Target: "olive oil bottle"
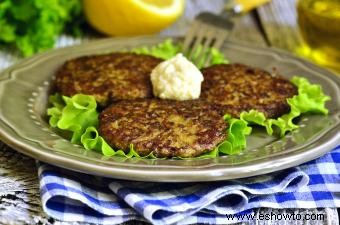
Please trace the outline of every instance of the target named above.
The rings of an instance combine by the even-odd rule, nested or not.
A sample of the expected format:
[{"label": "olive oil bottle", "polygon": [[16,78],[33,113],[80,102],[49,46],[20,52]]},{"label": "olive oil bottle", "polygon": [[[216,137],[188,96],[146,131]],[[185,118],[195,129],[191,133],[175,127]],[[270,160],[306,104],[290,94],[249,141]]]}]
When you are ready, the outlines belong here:
[{"label": "olive oil bottle", "polygon": [[313,60],[320,64],[333,69],[340,73],[340,0],[299,0],[297,4],[298,22],[301,34],[306,44],[305,49],[309,54]]}]

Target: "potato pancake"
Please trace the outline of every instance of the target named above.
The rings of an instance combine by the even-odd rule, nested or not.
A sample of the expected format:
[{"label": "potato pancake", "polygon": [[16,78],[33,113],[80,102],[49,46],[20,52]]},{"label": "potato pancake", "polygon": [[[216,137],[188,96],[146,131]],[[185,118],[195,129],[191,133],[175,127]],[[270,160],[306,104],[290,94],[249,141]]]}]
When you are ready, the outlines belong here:
[{"label": "potato pancake", "polygon": [[74,95],[78,93],[86,94],[95,96],[96,100],[102,107],[119,100],[146,98],[152,97],[152,87],[150,79],[150,74],[153,68],[163,60],[147,55],[142,55],[131,53],[112,53],[110,54],[86,56],[68,60],[57,73],[55,83],[56,91],[63,95],[70,96]]},{"label": "potato pancake", "polygon": [[220,111],[213,105],[199,100],[179,101],[151,99],[123,101],[114,104],[102,111],[99,117],[99,134],[115,149],[121,149],[127,152],[131,143],[134,148],[142,157],[152,152],[156,157],[194,157],[213,150],[221,142],[226,139],[227,126]]},{"label": "potato pancake", "polygon": [[240,113],[244,111],[248,111],[254,109],[264,113],[267,118],[276,118],[290,111],[290,107],[287,102],[287,99],[297,94],[297,87],[283,77],[276,75],[274,76],[264,70],[241,64],[222,64],[211,66],[202,70],[204,78],[202,85],[201,97],[200,98],[214,104],[224,106],[224,112],[229,113],[235,117],[239,117]]}]

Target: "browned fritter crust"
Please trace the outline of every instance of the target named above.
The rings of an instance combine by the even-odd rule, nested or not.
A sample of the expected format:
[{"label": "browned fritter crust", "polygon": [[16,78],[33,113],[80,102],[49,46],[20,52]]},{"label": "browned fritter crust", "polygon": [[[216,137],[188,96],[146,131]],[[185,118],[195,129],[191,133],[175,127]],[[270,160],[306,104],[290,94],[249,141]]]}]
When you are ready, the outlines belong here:
[{"label": "browned fritter crust", "polygon": [[147,55],[139,55],[132,53],[111,53],[111,54],[87,56],[77,58],[67,61],[57,73],[55,84],[56,91],[64,95],[69,96],[79,93],[94,95],[99,105],[104,106],[112,102],[119,100],[145,98],[152,97],[152,87],[150,79],[150,74],[153,68],[163,60]]},{"label": "browned fritter crust", "polygon": [[251,67],[241,64],[221,64],[217,65],[211,66],[202,70],[204,78],[202,85],[201,98],[212,103],[222,105],[225,112],[237,117],[244,111],[248,111],[254,109],[264,113],[269,118],[276,118],[290,111],[290,108],[286,100],[287,99],[297,94],[297,87],[286,79],[278,75],[273,76],[269,73],[261,69]]},{"label": "browned fritter crust", "polygon": [[158,157],[194,157],[213,150],[219,143],[226,139],[226,131],[227,125],[220,112],[216,109],[214,105],[198,100],[188,101],[182,101],[160,100],[155,99],[151,100],[143,99],[145,100],[123,101],[114,104],[107,108],[100,114],[99,121],[99,133],[107,141],[109,145],[116,149],[129,150],[129,145],[133,144],[135,150],[142,156],[148,155],[151,152]]}]

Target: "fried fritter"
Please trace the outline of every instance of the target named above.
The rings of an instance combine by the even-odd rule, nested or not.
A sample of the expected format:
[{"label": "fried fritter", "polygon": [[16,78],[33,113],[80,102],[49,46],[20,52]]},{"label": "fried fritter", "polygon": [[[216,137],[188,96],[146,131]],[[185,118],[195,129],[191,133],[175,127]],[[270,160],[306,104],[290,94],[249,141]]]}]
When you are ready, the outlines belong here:
[{"label": "fried fritter", "polygon": [[241,112],[255,109],[265,114],[267,118],[276,118],[290,111],[290,108],[286,100],[287,99],[297,94],[297,87],[286,79],[277,75],[273,76],[269,73],[261,69],[248,66],[241,64],[222,64],[211,66],[202,70],[204,78],[202,85],[201,98],[209,102],[224,106],[224,112],[232,115],[237,118]]},{"label": "fried fritter", "polygon": [[146,98],[152,97],[152,87],[150,79],[150,74],[153,68],[163,60],[147,55],[139,55],[132,53],[111,53],[111,54],[87,56],[81,57],[67,61],[57,73],[55,84],[57,92],[67,96],[71,96],[78,93],[87,94],[95,96],[96,100],[101,106],[105,106],[112,102],[119,100]]},{"label": "fried fritter", "polygon": [[128,151],[130,144],[133,144],[135,150],[142,156],[148,155],[151,151],[156,157],[195,157],[212,150],[221,142],[226,139],[226,133],[227,125],[218,109],[213,105],[199,100],[187,101],[179,101],[148,99],[140,100],[122,101],[114,104],[107,108],[100,114],[99,121],[99,133],[113,148]]}]

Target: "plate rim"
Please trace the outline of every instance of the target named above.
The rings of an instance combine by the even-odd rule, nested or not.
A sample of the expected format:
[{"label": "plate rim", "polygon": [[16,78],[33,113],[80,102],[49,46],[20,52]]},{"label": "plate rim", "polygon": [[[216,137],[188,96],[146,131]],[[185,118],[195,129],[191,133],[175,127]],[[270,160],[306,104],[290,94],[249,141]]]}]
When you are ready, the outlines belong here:
[{"label": "plate rim", "polygon": [[[40,152],[32,146],[25,143],[10,135],[10,131],[5,131],[5,124],[2,117],[0,117],[0,139],[15,150],[39,160],[69,169],[101,176],[113,177],[121,179],[137,180],[144,181],[147,176],[148,181],[171,182],[204,181],[226,180],[263,174],[276,171],[278,166],[281,169],[288,168],[302,163],[316,158],[329,151],[336,146],[340,144],[340,139],[339,124],[333,127],[331,133],[323,134],[323,138],[326,135],[333,137],[328,137],[328,142],[313,148],[312,150],[294,153],[284,158],[289,162],[284,162],[279,159],[276,167],[270,167],[273,162],[258,162],[255,164],[263,169],[255,171],[253,165],[239,166],[235,168],[228,167],[224,169],[218,168],[204,168],[204,170],[195,170],[181,171],[180,175],[177,171],[164,171],[160,170],[140,171],[136,171],[136,169],[122,168],[109,168],[104,165],[96,165],[70,158],[66,158],[55,152]],[[142,39],[155,38],[154,36],[142,36],[144,37],[122,38],[107,38],[77,45],[63,48],[55,49],[42,53],[36,55],[30,58],[22,60],[15,64],[0,72],[0,84],[6,79],[6,74],[10,77],[10,71],[21,65],[22,66],[42,57],[47,56],[54,52],[65,51],[65,48],[69,50],[81,48],[81,46],[90,44],[94,46],[99,43],[103,43],[120,40]],[[283,50],[279,49],[254,46],[247,44],[228,41],[226,43],[247,48],[258,49],[273,52],[281,56],[285,56],[305,65],[311,67],[319,72],[324,74],[335,83],[340,84],[340,78],[330,72],[292,54]],[[235,169],[239,170],[240,168],[246,171],[240,175],[239,171],[235,171]],[[167,177],[161,180],[157,179],[162,175]],[[169,37],[157,37],[159,40],[169,38]],[[340,118],[340,112],[337,111],[336,117]],[[88,170],[92,167],[96,168],[96,171]],[[299,160],[290,160],[299,156]],[[230,173],[226,178],[225,174],[226,171]],[[170,38],[179,38],[171,36]],[[7,129],[11,129],[9,126]]]}]

